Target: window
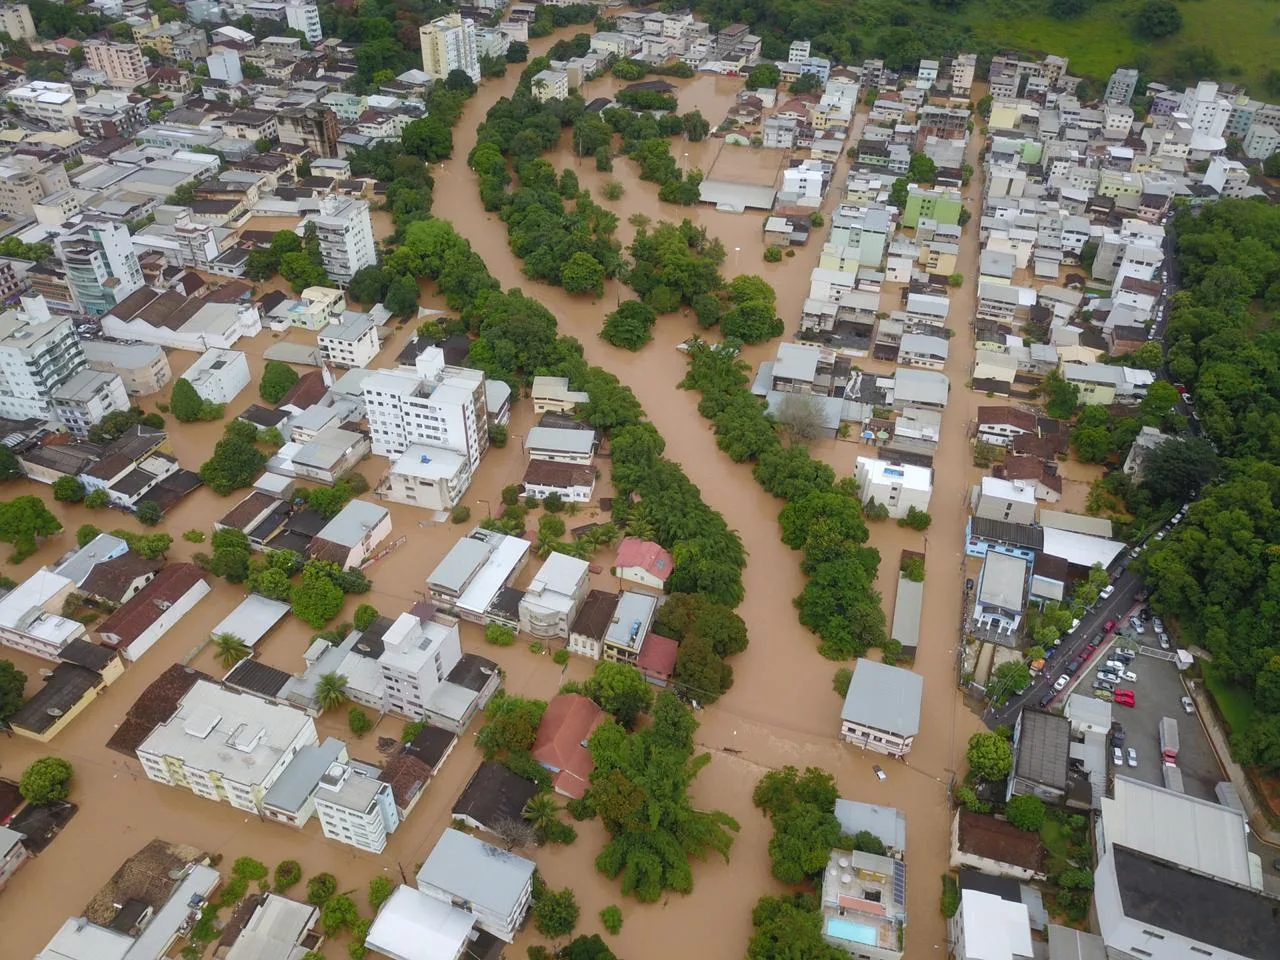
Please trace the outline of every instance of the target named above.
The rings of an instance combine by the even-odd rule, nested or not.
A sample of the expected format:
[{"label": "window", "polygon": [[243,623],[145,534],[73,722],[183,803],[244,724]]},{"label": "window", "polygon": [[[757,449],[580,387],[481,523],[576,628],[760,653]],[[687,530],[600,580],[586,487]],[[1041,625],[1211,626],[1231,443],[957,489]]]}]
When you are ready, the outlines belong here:
[{"label": "window", "polygon": [[1191,952],[1206,956],[1213,956],[1212,952],[1195,946],[1190,947]]},{"label": "window", "polygon": [[1144,929],[1142,933],[1146,936],[1159,940],[1165,939],[1164,935],[1151,930]]},{"label": "window", "polygon": [[1154,955],[1148,951],[1135,947],[1134,947],[1128,952],[1141,956],[1146,957],[1150,957]]}]

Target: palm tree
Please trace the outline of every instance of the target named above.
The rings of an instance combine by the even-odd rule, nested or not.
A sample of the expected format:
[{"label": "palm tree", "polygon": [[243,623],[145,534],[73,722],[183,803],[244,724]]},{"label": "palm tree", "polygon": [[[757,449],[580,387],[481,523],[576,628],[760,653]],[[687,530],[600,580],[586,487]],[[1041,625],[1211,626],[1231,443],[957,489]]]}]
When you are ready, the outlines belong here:
[{"label": "palm tree", "polygon": [[329,673],[320,677],[315,690],[315,700],[323,712],[339,706],[347,700],[346,691],[347,677],[337,673]]},{"label": "palm tree", "polygon": [[560,808],[553,795],[547,791],[535,796],[529,800],[524,811],[524,817],[542,836],[550,825],[557,823]]},{"label": "palm tree", "polygon": [[226,632],[213,635],[212,640],[218,659],[224,668],[229,669],[240,661],[250,657],[251,650],[244,640],[234,634]]}]

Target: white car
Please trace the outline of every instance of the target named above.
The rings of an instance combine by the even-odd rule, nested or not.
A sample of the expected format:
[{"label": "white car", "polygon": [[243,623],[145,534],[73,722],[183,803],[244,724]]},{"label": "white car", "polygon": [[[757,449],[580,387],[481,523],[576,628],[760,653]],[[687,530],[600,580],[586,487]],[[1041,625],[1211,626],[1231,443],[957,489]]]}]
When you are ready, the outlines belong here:
[{"label": "white car", "polygon": [[1140,635],[1145,634],[1146,630],[1145,624],[1140,619],[1135,621],[1131,621],[1131,626],[1136,633]]},{"label": "white car", "polygon": [[1119,676],[1113,672],[1105,671],[1099,671],[1097,674],[1097,679],[1101,681],[1114,684],[1118,684],[1120,680]]},{"label": "white car", "polygon": [[1137,683],[1138,679],[1137,674],[1133,671],[1124,671],[1121,675],[1124,680],[1130,683]]},{"label": "white car", "polygon": [[1157,532],[1154,538],[1157,541],[1162,541],[1166,534],[1166,530],[1161,530]]},{"label": "white car", "polygon": [[887,779],[887,777],[883,769],[878,765],[873,765],[873,771],[878,780],[883,781]]},{"label": "white car", "polygon": [[1054,692],[1061,692],[1069,682],[1070,676],[1066,674],[1062,674],[1055,682],[1053,688]]},{"label": "white car", "polygon": [[1161,632],[1158,636],[1159,645],[1163,650],[1167,650],[1171,649],[1171,643],[1167,635]]},{"label": "white car", "polygon": [[1102,669],[1108,670],[1117,674],[1122,674],[1126,666],[1124,662],[1116,659],[1110,659],[1102,664]]},{"label": "white car", "polygon": [[1152,619],[1152,629],[1157,634],[1161,634],[1165,632],[1164,624],[1160,618],[1157,617]]},{"label": "white car", "polygon": [[1115,593],[1115,588],[1113,584],[1108,584],[1099,592],[1099,598],[1105,600],[1110,598]]},{"label": "white car", "polygon": [[1181,703],[1185,713],[1194,715],[1195,709],[1194,703],[1190,697],[1185,696],[1181,698]]},{"label": "white car", "polygon": [[1138,757],[1136,749],[1133,747],[1129,747],[1127,751],[1128,757],[1128,767],[1137,767],[1138,763]]},{"label": "white car", "polygon": [[1124,758],[1122,750],[1120,747],[1113,747],[1113,761],[1116,766],[1124,766]]}]

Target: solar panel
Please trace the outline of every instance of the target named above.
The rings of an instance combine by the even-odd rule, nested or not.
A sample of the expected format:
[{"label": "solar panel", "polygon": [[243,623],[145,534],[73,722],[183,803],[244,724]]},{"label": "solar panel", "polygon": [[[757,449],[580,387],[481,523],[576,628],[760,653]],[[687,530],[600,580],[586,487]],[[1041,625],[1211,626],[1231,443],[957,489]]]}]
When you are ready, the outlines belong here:
[{"label": "solar panel", "polygon": [[905,863],[901,861],[895,861],[894,866],[894,888],[895,902],[901,905],[906,905],[906,895],[905,891],[906,883],[906,872]]}]

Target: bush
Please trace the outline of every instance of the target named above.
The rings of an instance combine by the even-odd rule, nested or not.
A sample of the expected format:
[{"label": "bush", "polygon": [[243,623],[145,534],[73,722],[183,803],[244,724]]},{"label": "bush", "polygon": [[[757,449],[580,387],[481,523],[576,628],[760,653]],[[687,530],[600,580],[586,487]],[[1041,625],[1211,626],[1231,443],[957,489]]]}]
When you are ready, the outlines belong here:
[{"label": "bush", "polygon": [[501,647],[509,647],[515,644],[516,637],[514,631],[500,624],[492,623],[485,626],[484,637],[487,643]]},{"label": "bush", "polygon": [[490,444],[494,447],[500,449],[505,447],[508,441],[509,434],[508,429],[505,425],[500,424],[496,424],[488,428],[488,436]]},{"label": "bush", "polygon": [[326,936],[331,936],[345,929],[349,929],[360,919],[358,909],[349,896],[339,895],[331,898],[325,902],[321,910],[321,925]]},{"label": "bush", "polygon": [[373,723],[368,715],[365,711],[358,707],[351,707],[348,713],[348,717],[349,727],[352,733],[358,737],[362,736],[373,728]]},{"label": "bush", "polygon": [[144,500],[139,503],[135,509],[135,515],[139,522],[145,526],[154,526],[160,523],[163,517],[162,511],[160,507],[155,501],[149,500]]},{"label": "bush", "polygon": [[555,652],[552,657],[554,663],[561,666],[567,664],[569,660],[569,654],[568,650],[563,648],[556,651]]},{"label": "bush", "polygon": [[70,784],[73,778],[73,768],[66,760],[53,756],[37,759],[24,772],[18,785],[22,798],[34,806],[45,806],[58,801],[66,800],[70,792]]},{"label": "bush", "polygon": [[261,862],[250,857],[240,857],[235,860],[232,867],[232,876],[237,877],[242,877],[248,881],[255,881],[265,879],[269,872],[267,866]]},{"label": "bush", "polygon": [[287,364],[277,360],[268,360],[259,384],[259,390],[261,398],[268,403],[273,404],[280,402],[299,380],[299,376],[295,370]]},{"label": "bush", "polygon": [[357,608],[353,616],[354,625],[357,630],[365,631],[376,622],[380,615],[376,607],[367,603],[361,603]]},{"label": "bush", "polygon": [[593,818],[597,814],[589,799],[585,796],[583,797],[570,800],[565,804],[566,811],[576,820],[580,822]]},{"label": "bush", "polygon": [[619,907],[615,905],[609,905],[600,912],[599,916],[602,926],[611,934],[615,936],[619,934],[622,927],[623,919],[621,911]]},{"label": "bush", "polygon": [[579,917],[580,911],[573,890],[566,888],[559,891],[546,891],[535,900],[533,911],[535,927],[542,935],[553,939],[566,936],[573,931]]},{"label": "bush", "polygon": [[1008,821],[1019,829],[1029,832],[1038,832],[1044,824],[1046,813],[1045,803],[1039,798],[1032,795],[1020,795],[1010,799],[1006,806],[1005,814]]},{"label": "bush", "polygon": [[395,886],[388,878],[381,876],[375,876],[369,881],[368,900],[370,906],[376,913],[395,891]]},{"label": "bush", "polygon": [[77,530],[76,539],[79,547],[83,547],[87,545],[103,532],[97,527],[91,524],[83,524]]},{"label": "bush", "polygon": [[453,508],[450,513],[450,521],[454,524],[460,524],[465,523],[470,520],[471,516],[470,508],[464,505],[458,505]]},{"label": "bush", "polygon": [[301,866],[297,860],[286,859],[278,864],[274,872],[274,890],[278,893],[283,893],[298,883],[302,875]]},{"label": "bush", "polygon": [[840,668],[835,673],[833,679],[833,689],[842,697],[847,695],[852,679],[852,670],[849,668]]},{"label": "bush", "polygon": [[88,493],[84,500],[84,504],[87,508],[94,509],[99,509],[107,507],[110,503],[109,496],[105,490],[100,488],[96,488]]},{"label": "bush", "polygon": [[563,511],[565,507],[565,503],[558,493],[552,492],[545,497],[542,502],[543,507],[549,514],[557,514]]},{"label": "bush", "polygon": [[921,531],[927,530],[931,524],[931,517],[928,513],[912,506],[905,517],[899,518],[898,523],[899,527],[909,527],[914,530]]},{"label": "bush", "polygon": [[765,250],[763,254],[763,258],[766,262],[773,263],[777,263],[781,261],[783,257],[782,247],[775,245],[770,245]]},{"label": "bush", "polygon": [[960,906],[960,892],[956,879],[949,874],[943,874],[942,879],[942,890],[940,908],[944,917],[948,919],[953,918]]},{"label": "bush", "polygon": [[512,508],[518,504],[520,491],[516,485],[509,485],[503,488],[501,495],[501,500],[504,505]]},{"label": "bush", "polygon": [[331,873],[323,872],[310,879],[307,885],[307,903],[318,906],[323,904],[333,897],[337,890],[337,880]]},{"label": "bush", "polygon": [[606,200],[615,201],[620,200],[625,191],[622,183],[616,180],[611,179],[606,182],[602,189],[602,193]]},{"label": "bush", "polygon": [[53,483],[52,488],[55,502],[80,503],[86,498],[86,491],[83,483],[75,477],[69,476],[63,476]]},{"label": "bush", "polygon": [[187,531],[182,535],[184,540],[191,543],[202,543],[206,540],[205,535],[201,530],[192,529]]}]

